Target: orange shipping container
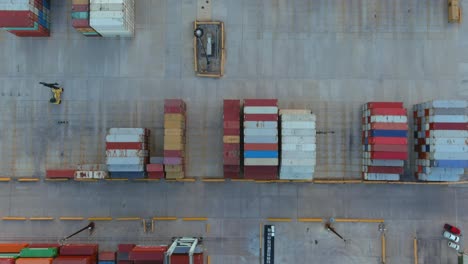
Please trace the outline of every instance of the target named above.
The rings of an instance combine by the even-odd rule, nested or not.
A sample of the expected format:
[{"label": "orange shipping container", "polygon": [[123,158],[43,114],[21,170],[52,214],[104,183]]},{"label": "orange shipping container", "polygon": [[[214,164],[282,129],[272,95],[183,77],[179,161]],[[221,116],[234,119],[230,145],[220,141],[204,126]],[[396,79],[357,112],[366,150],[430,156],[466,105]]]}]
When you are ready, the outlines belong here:
[{"label": "orange shipping container", "polygon": [[16,264],[51,264],[53,260],[53,258],[19,258],[16,260]]},{"label": "orange shipping container", "polygon": [[19,253],[21,250],[22,249],[28,246],[28,244],[26,243],[9,243],[7,244],[0,244],[0,253]]}]

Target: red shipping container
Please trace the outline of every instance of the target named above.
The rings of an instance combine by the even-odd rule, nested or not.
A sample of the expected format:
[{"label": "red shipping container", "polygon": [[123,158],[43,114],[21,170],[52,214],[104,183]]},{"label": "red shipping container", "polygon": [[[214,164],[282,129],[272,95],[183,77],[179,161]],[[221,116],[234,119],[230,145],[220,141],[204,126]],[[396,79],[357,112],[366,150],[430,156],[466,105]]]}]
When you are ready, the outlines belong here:
[{"label": "red shipping container", "polygon": [[276,114],[245,114],[244,117],[244,121],[278,121],[278,115]]},{"label": "red shipping container", "polygon": [[0,258],[0,264],[15,264],[15,259],[11,258]]},{"label": "red shipping container", "polygon": [[224,128],[223,133],[223,134],[227,136],[228,135],[238,136],[242,133],[241,132],[240,128],[234,129],[228,129]]},{"label": "red shipping container", "polygon": [[165,176],[164,172],[148,172],[147,174],[147,178],[150,179],[163,179]]},{"label": "red shipping container", "polygon": [[59,256],[53,260],[52,264],[92,264],[93,262],[93,258],[90,256]]},{"label": "red shipping container", "polygon": [[226,151],[240,151],[240,144],[238,143],[224,143],[223,146],[223,150]]},{"label": "red shipping container", "polygon": [[130,260],[119,260],[118,259],[117,264],[134,264],[134,262]]},{"label": "red shipping container", "polygon": [[89,11],[89,4],[87,5],[72,5],[72,11],[75,12],[84,12]]},{"label": "red shipping container", "polygon": [[168,114],[169,113],[184,113],[186,112],[185,108],[183,108],[172,106],[165,106],[164,109],[164,113]]},{"label": "red shipping container", "polygon": [[367,102],[367,107],[370,108],[403,108],[403,102],[369,102],[368,104]]},{"label": "red shipping container", "polygon": [[276,99],[244,99],[244,106],[277,106],[278,104],[278,100]]},{"label": "red shipping container", "polygon": [[224,171],[224,178],[231,179],[240,179],[241,177],[239,172],[236,172]]},{"label": "red shipping container", "polygon": [[368,144],[371,145],[379,144],[396,145],[403,145],[407,144],[407,138],[388,137],[369,137],[368,140]]},{"label": "red shipping container", "polygon": [[61,247],[60,254],[63,256],[93,256],[97,255],[98,251],[98,245],[96,244],[67,244],[69,245],[64,245]]},{"label": "red shipping container", "polygon": [[224,107],[229,106],[238,106],[239,106],[239,108],[241,103],[239,99],[224,99],[223,101],[223,105]]},{"label": "red shipping container", "polygon": [[240,166],[236,165],[225,165],[223,166],[224,172],[239,172],[240,170]]},{"label": "red shipping container", "polygon": [[278,144],[276,143],[269,143],[265,144],[257,143],[247,143],[245,144],[244,145],[244,150],[278,150]]},{"label": "red shipping container", "polygon": [[2,243],[4,244],[0,244],[0,253],[18,253],[24,248],[28,246],[28,244],[26,243]]},{"label": "red shipping container", "polygon": [[380,130],[407,130],[408,128],[408,124],[404,123],[371,123],[371,129]]},{"label": "red shipping container", "polygon": [[0,10],[0,27],[21,27],[30,28],[34,26],[34,14],[30,11],[22,11]]},{"label": "red shipping container", "polygon": [[[170,260],[171,258],[171,264],[188,264],[189,262],[189,256],[185,254],[172,254]],[[193,264],[203,264],[204,258],[203,254],[194,254],[193,257]]]},{"label": "red shipping container", "polygon": [[405,152],[408,150],[408,146],[406,145],[382,145],[376,144],[378,145],[372,145],[371,150],[372,151],[393,152]]},{"label": "red shipping container", "polygon": [[402,167],[396,167],[378,166],[368,166],[367,168],[367,172],[370,173],[380,173],[399,174],[403,174],[404,172],[404,168]]},{"label": "red shipping container", "polygon": [[430,123],[430,125],[429,125],[431,130],[468,130],[468,123]]},{"label": "red shipping container", "polygon": [[397,116],[406,115],[407,113],[407,109],[403,108],[372,108],[374,109],[370,109],[370,115],[380,115]]},{"label": "red shipping container", "polygon": [[244,166],[244,178],[248,179],[263,180],[274,180],[278,178],[278,167],[276,166]]},{"label": "red shipping container", "polygon": [[238,157],[223,157],[223,164],[226,165],[240,165],[240,158]]},{"label": "red shipping container", "polygon": [[146,170],[149,172],[159,172],[164,171],[163,164],[147,164],[146,166]]},{"label": "red shipping container", "polygon": [[156,251],[158,250],[148,251],[131,251],[129,257],[129,259],[135,261],[139,260],[156,261],[163,261],[164,257],[164,252],[165,254],[166,249],[163,249],[163,250]]},{"label": "red shipping container", "polygon": [[224,121],[223,124],[223,128],[227,128],[230,129],[228,128],[235,129],[240,129],[240,122],[238,121]]},{"label": "red shipping container", "polygon": [[99,261],[115,261],[116,259],[116,252],[112,252],[108,251],[109,252],[99,252],[99,253],[98,257]]},{"label": "red shipping container", "polygon": [[134,244],[119,244],[118,247],[118,251],[121,252],[131,252],[136,245]]},{"label": "red shipping container", "polygon": [[90,23],[89,25],[89,20],[87,19],[73,19],[72,22],[72,27],[75,28],[91,28]]},{"label": "red shipping container", "polygon": [[174,106],[178,107],[182,107],[184,108],[186,104],[185,103],[182,99],[165,99],[164,102],[164,106],[169,106],[173,107]]},{"label": "red shipping container", "polygon": [[159,261],[151,260],[139,260],[132,262],[135,264],[164,264],[164,261],[163,260]]},{"label": "red shipping container", "polygon": [[106,142],[106,150],[117,149],[132,149],[137,150],[144,149],[148,149],[148,143],[134,142]]},{"label": "red shipping container", "polygon": [[239,158],[240,154],[240,151],[236,150],[232,150],[230,151],[224,151],[223,153],[223,157],[226,158]]},{"label": "red shipping container", "polygon": [[76,169],[50,169],[46,170],[46,178],[52,179],[57,178],[65,178],[72,179],[74,178],[75,170]]},{"label": "red shipping container", "polygon": [[408,153],[406,152],[369,152],[370,154],[370,159],[376,159],[380,160],[384,159],[391,160],[406,160],[408,157]]}]

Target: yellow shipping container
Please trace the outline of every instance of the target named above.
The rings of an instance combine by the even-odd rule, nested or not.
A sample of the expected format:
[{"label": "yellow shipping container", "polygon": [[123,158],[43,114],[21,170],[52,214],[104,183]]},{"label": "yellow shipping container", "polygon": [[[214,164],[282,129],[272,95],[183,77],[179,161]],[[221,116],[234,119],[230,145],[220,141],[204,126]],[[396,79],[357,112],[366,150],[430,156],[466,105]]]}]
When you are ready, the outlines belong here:
[{"label": "yellow shipping container", "polygon": [[172,172],[170,173],[178,172],[182,172],[183,170],[183,165],[165,165],[165,172]]},{"label": "yellow shipping container", "polygon": [[185,177],[185,173],[183,172],[166,172],[166,179],[180,179]]},{"label": "yellow shipping container", "polygon": [[240,143],[240,136],[223,136],[223,142],[226,143]]},{"label": "yellow shipping container", "polygon": [[185,122],[181,121],[183,122],[177,121],[173,121],[165,120],[164,123],[164,128],[167,129],[185,129]]},{"label": "yellow shipping container", "polygon": [[185,148],[185,144],[166,144],[165,142],[164,146],[164,150],[178,150],[183,151]]},{"label": "yellow shipping container", "polygon": [[185,116],[183,114],[177,113],[171,113],[167,114],[164,114],[164,120],[167,121],[186,122],[185,121]]},{"label": "yellow shipping container", "polygon": [[164,129],[164,135],[185,135],[185,130],[183,129]]}]

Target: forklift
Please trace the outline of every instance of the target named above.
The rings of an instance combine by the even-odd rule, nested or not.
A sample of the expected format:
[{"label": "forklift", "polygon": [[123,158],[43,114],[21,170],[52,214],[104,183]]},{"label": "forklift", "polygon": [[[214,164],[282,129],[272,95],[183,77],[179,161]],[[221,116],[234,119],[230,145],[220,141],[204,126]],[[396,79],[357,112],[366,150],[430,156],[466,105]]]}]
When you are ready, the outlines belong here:
[{"label": "forklift", "polygon": [[49,101],[50,103],[55,104],[61,104],[61,96],[64,90],[64,89],[58,86],[60,84],[56,83],[49,83],[41,82],[38,84],[41,84],[46,87],[50,88],[52,93],[52,97]]}]

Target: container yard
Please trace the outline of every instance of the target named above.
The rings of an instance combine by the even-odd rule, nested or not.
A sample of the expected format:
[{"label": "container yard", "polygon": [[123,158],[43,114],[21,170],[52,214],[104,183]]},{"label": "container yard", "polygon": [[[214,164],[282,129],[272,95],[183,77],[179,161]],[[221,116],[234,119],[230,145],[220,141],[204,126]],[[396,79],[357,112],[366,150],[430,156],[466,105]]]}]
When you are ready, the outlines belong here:
[{"label": "container yard", "polygon": [[463,207],[468,201],[468,57],[468,24],[462,16],[467,0],[407,1],[347,1],[107,0],[0,0],[0,184],[0,264],[157,264],[348,263],[352,264],[395,263],[458,263],[467,252],[464,237],[468,216]]}]

